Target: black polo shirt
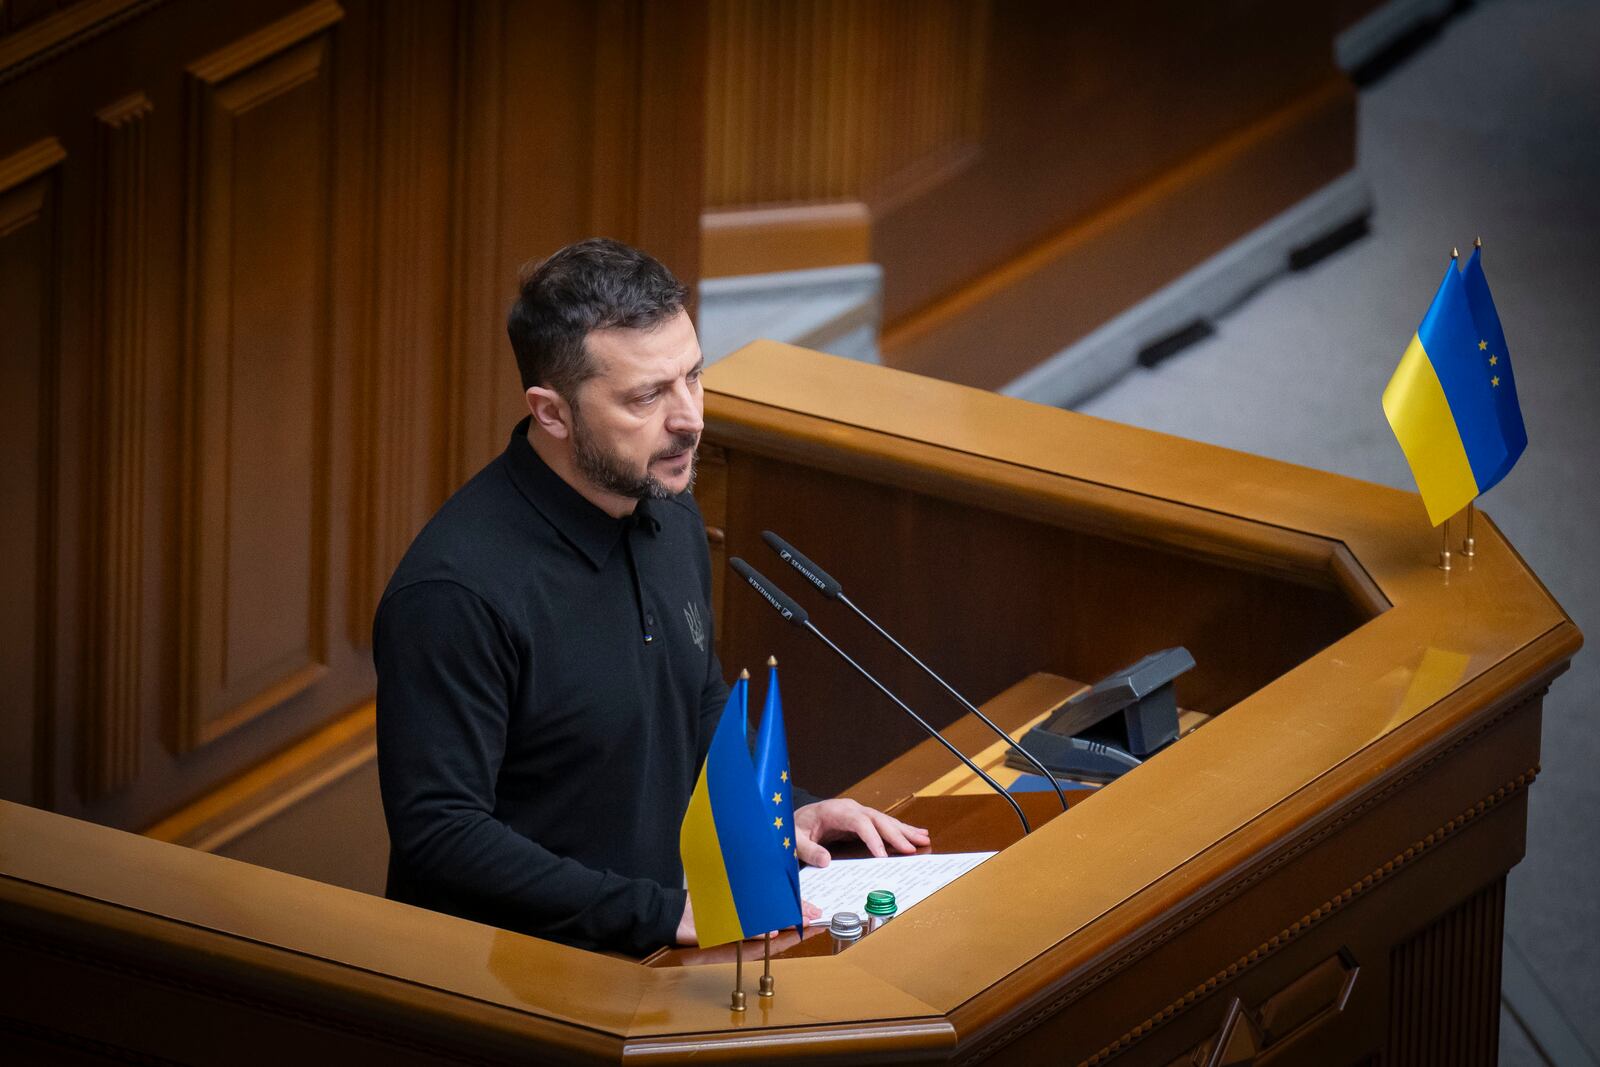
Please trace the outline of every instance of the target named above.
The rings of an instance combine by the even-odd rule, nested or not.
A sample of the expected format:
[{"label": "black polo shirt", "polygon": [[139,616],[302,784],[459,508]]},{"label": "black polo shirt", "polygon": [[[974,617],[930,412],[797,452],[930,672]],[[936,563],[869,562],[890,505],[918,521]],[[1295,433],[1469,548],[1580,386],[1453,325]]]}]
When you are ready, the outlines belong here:
[{"label": "black polo shirt", "polygon": [[640,503],[635,513],[619,521],[593,506],[546,466],[526,440],[527,419],[515,429],[506,451],[457,492],[418,535],[394,575],[379,606],[374,631],[380,783],[391,839],[389,897],[575,945],[641,952],[672,940],[685,903],[678,843],[679,825],[728,690],[713,650],[709,563],[703,522],[691,495]]}]

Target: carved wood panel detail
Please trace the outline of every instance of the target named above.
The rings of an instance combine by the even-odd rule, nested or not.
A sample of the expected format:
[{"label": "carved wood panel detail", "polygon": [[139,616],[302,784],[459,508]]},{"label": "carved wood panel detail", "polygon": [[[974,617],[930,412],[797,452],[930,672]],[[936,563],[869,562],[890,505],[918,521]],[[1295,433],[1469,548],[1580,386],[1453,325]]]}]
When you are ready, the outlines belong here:
[{"label": "carved wood panel detail", "polygon": [[130,784],[138,775],[141,725],[141,665],[146,375],[145,278],[147,267],[147,120],[153,105],[141,92],[107,106],[97,114],[97,215],[93,222],[94,345],[97,364],[91,378],[96,394],[91,422],[97,466],[92,526],[92,587],[88,668],[90,677],[81,736],[81,791],[90,801]]},{"label": "carved wood panel detail", "polygon": [[328,314],[332,148],[333,25],[343,16],[338,4],[315,3],[226,47],[189,67],[190,147],[186,246],[187,346],[184,370],[183,598],[180,652],[182,687],[176,743],[181,751],[209,741],[306,691],[326,672],[327,488],[330,460],[327,398],[331,351]]},{"label": "carved wood panel detail", "polygon": [[41,804],[47,793],[44,751],[51,720],[49,642],[54,626],[53,591],[55,516],[53,454],[55,400],[58,232],[58,176],[67,153],[55,138],[46,138],[0,161],[0,322],[4,328],[4,358],[0,360],[0,446],[7,458],[7,474],[0,486],[0,556],[8,564],[0,569],[0,675],[8,691],[0,705],[0,799]]}]

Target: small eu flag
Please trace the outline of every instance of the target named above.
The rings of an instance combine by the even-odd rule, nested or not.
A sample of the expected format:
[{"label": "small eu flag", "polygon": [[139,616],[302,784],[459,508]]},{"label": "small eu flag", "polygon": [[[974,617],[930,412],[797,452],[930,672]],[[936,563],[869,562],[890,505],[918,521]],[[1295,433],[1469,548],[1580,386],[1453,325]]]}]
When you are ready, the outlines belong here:
[{"label": "small eu flag", "polygon": [[1500,480],[1527,445],[1499,321],[1476,252],[1466,272],[1457,270],[1454,257],[1427,312],[1384,391],[1382,403],[1387,418],[1407,458],[1432,524],[1438,526]]},{"label": "small eu flag", "polygon": [[1490,373],[1492,396],[1507,454],[1498,467],[1490,473],[1488,484],[1480,486],[1480,493],[1488,490],[1509,472],[1526,447],[1527,437],[1518,398],[1508,344],[1481,264],[1482,246],[1476,246],[1461,273],[1470,311],[1480,339],[1479,361]]},{"label": "small eu flag", "polygon": [[742,678],[734,685],[710,744],[680,829],[680,848],[700,945],[709,947],[800,924],[801,910],[793,858],[780,849],[769,812],[773,806],[761,793],[751,761],[744,726],[748,681]]},{"label": "small eu flag", "polygon": [[788,867],[797,899],[799,895],[799,882],[796,838],[794,833],[792,786],[775,657],[768,659],[769,675],[763,713],[756,741],[755,760],[756,779],[771,817],[770,821],[782,849],[790,859]]}]

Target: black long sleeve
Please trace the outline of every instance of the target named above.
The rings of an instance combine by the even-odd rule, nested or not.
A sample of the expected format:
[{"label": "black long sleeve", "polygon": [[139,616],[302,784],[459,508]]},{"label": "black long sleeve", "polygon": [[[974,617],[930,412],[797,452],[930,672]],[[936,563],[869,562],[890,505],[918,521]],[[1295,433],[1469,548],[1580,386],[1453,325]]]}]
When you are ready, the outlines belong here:
[{"label": "black long sleeve", "polygon": [[[496,795],[519,670],[515,650],[506,628],[479,596],[452,582],[434,581],[408,586],[386,599],[374,632],[379,679],[379,759],[382,794],[394,851],[420,904],[480,917],[500,925],[572,943],[613,946],[640,953],[673,940],[687,893],[645,878],[631,878],[560,856],[504,823]],[[567,817],[582,823],[584,808],[567,809]],[[659,791],[665,783],[638,783],[647,792]],[[587,769],[574,768],[575,774],[598,778]]]},{"label": "black long sleeve", "polygon": [[380,784],[391,835],[389,897],[575,945],[643,953],[672,940],[686,900],[678,844],[679,827],[726,690],[712,644],[709,565],[704,524],[691,495],[640,502],[633,515],[617,520],[594,507],[541,462],[526,441],[526,424],[515,430],[506,451],[453,496],[419,534],[389,582],[374,625]]}]

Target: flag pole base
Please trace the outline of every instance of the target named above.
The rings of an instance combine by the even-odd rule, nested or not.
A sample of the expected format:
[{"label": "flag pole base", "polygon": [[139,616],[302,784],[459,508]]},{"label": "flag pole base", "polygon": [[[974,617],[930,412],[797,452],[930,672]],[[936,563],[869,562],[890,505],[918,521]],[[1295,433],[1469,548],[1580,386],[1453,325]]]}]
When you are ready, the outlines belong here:
[{"label": "flag pole base", "polygon": [[731,995],[731,1000],[730,1007],[732,1011],[739,1012],[746,1012],[746,994],[741,990],[734,990]]},{"label": "flag pole base", "polygon": [[1447,572],[1452,569],[1452,556],[1450,548],[1450,519],[1445,519],[1442,528],[1442,539],[1438,565],[1439,569]]},{"label": "flag pole base", "polygon": [[736,955],[735,986],[731,994],[730,1003],[731,1010],[735,1012],[746,1012],[746,995],[742,989],[742,939],[735,942],[736,948]]},{"label": "flag pole base", "polygon": [[1474,532],[1475,504],[1469,503],[1467,510],[1467,528],[1462,550],[1464,556],[1471,558],[1475,556],[1475,537]]},{"label": "flag pole base", "polygon": [[772,935],[769,931],[764,938],[764,972],[759,979],[758,988],[758,996],[771,999],[774,995],[774,981],[771,971],[771,953]]}]

